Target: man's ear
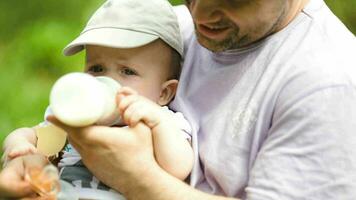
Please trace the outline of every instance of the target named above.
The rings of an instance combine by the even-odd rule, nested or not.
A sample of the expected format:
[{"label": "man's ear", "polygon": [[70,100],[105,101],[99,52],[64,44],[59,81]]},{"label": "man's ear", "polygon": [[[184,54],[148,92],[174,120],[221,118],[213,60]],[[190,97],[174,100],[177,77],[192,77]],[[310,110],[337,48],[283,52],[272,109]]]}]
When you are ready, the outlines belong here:
[{"label": "man's ear", "polygon": [[162,106],[166,105],[172,100],[175,95],[177,88],[178,84],[178,80],[174,79],[172,79],[167,81],[162,84],[161,89],[160,97],[158,101],[158,104]]}]

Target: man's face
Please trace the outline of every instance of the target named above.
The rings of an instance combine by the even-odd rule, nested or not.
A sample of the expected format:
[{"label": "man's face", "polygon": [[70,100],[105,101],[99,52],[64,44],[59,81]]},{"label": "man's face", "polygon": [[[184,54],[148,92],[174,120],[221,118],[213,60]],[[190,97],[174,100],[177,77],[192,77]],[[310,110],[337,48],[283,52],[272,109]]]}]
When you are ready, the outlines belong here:
[{"label": "man's face", "polygon": [[171,50],[163,41],[157,40],[142,47],[125,49],[111,48],[102,46],[86,45],[86,61],[85,72],[93,75],[94,76],[108,76],[119,82],[121,85],[130,87],[137,91],[141,95],[145,96],[155,102],[157,102],[161,94],[162,84],[168,79],[171,60]]},{"label": "man's face", "polygon": [[244,47],[261,39],[276,31],[287,14],[288,2],[287,0],[187,0],[186,3],[192,15],[196,31],[197,38],[201,45],[213,51],[222,51]]}]

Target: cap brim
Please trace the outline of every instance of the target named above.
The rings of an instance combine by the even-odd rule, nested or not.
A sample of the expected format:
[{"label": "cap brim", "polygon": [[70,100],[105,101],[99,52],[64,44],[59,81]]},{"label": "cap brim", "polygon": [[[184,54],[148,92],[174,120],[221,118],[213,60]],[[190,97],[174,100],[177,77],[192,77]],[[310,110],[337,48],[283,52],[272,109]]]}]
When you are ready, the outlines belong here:
[{"label": "cap brim", "polygon": [[125,29],[115,28],[98,28],[96,29],[92,29],[82,33],[82,34],[73,41],[63,49],[63,54],[67,56],[73,55],[84,49],[84,45],[97,45],[115,48],[133,48],[142,46],[147,44],[159,38],[158,36],[152,34]]}]

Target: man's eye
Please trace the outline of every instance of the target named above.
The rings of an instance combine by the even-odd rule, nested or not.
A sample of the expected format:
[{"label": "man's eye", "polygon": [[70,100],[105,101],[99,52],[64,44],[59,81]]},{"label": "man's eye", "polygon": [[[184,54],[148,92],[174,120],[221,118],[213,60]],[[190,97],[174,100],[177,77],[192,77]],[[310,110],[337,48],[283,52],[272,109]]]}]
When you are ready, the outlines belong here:
[{"label": "man's eye", "polygon": [[100,73],[104,71],[104,68],[100,65],[96,65],[89,67],[88,72],[96,73]]},{"label": "man's eye", "polygon": [[120,74],[127,75],[131,75],[129,76],[136,75],[137,75],[137,72],[132,69],[128,68],[129,67],[126,67],[122,68],[120,72],[122,73]]}]

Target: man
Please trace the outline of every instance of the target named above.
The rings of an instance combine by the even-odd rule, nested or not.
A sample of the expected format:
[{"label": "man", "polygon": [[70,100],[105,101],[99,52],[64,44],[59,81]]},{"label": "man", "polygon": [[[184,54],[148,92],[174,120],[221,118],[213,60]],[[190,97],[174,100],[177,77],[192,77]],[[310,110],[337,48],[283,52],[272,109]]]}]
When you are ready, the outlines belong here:
[{"label": "man", "polygon": [[193,130],[193,143],[196,159],[194,168],[190,178],[190,186],[169,175],[158,166],[152,154],[151,136],[138,133],[115,135],[115,128],[91,127],[74,130],[60,123],[54,118],[48,119],[70,132],[69,139],[82,156],[83,161],[94,174],[102,181],[123,193],[130,199],[180,200],[185,199],[246,199],[250,200],[269,199],[354,199],[356,195],[356,105],[355,70],[356,62],[353,55],[356,49],[355,38],[330,11],[322,0],[194,0],[186,2],[195,24],[189,22],[189,16],[184,8],[178,8],[177,11],[185,41],[186,54],[177,95],[171,106],[183,112],[191,123]]}]

